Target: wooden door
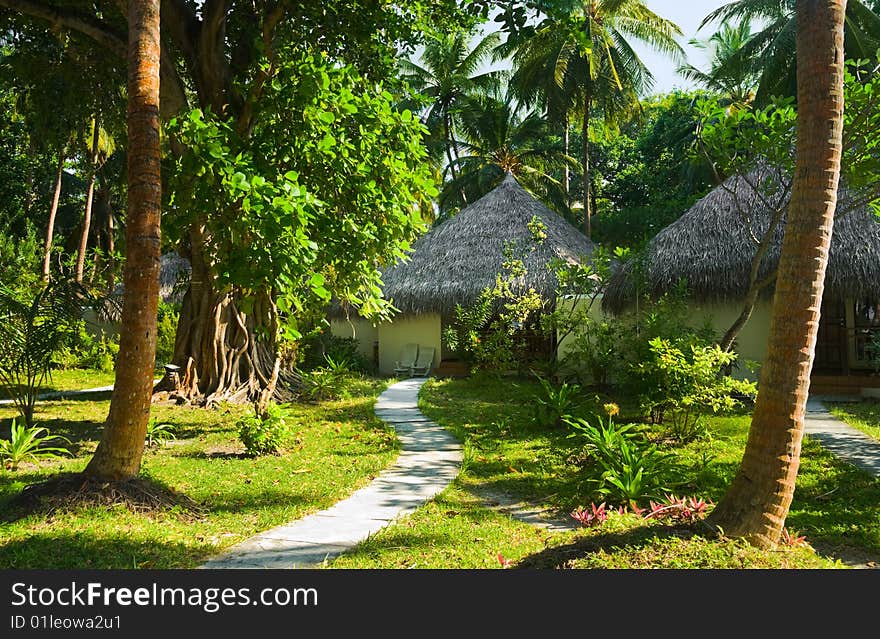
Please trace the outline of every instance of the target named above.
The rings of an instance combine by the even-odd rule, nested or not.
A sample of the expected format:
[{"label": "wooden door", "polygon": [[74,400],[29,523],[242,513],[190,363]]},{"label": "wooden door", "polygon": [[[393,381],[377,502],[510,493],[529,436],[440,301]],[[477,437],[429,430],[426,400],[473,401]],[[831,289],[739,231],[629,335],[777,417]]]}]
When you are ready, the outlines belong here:
[{"label": "wooden door", "polygon": [[843,300],[837,299],[823,300],[816,345],[813,372],[820,374],[848,374],[848,344],[846,322],[846,308]]}]

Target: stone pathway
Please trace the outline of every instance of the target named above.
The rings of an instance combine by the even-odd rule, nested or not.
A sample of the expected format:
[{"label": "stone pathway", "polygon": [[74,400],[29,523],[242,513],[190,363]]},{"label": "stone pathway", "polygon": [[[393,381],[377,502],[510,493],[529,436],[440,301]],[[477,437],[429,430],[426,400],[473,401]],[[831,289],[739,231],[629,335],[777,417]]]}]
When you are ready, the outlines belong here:
[{"label": "stone pathway", "polygon": [[412,378],[394,384],[379,396],[374,409],[379,417],[394,427],[401,442],[401,452],[394,465],[379,475],[371,484],[327,509],[261,533],[244,541],[202,565],[206,569],[267,569],[312,568],[354,546],[402,515],[410,513],[440,492],[458,475],[462,458],[461,445],[453,435],[429,420],[417,409],[418,393],[426,378]]},{"label": "stone pathway", "polygon": [[819,398],[811,398],[807,401],[804,433],[819,441],[823,447],[838,457],[876,476],[880,476],[880,442],[836,418],[830,412]]}]

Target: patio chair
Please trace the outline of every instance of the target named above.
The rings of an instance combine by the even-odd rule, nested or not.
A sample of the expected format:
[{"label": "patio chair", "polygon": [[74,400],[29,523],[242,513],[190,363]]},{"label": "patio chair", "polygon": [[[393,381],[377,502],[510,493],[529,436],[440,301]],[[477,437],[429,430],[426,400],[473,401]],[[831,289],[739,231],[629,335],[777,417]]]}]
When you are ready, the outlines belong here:
[{"label": "patio chair", "polygon": [[419,348],[417,343],[409,343],[404,345],[401,351],[399,359],[394,363],[394,375],[406,375],[411,377],[413,374],[413,367],[415,366],[417,358],[419,354]]},{"label": "patio chair", "polygon": [[435,353],[435,347],[420,346],[417,359],[412,368],[412,376],[427,376],[432,367]]}]

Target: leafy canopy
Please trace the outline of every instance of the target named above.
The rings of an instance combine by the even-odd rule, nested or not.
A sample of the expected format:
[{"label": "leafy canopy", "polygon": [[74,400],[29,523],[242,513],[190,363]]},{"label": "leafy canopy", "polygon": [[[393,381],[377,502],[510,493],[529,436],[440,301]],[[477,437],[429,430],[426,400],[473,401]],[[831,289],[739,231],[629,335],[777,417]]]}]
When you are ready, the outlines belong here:
[{"label": "leafy canopy", "polygon": [[208,249],[220,286],[241,291],[243,299],[253,299],[259,291],[270,290],[279,310],[288,317],[285,334],[292,338],[299,336],[293,317],[326,305],[334,294],[358,307],[365,316],[384,315],[390,308],[381,297],[379,268],[401,257],[422,225],[420,208],[436,194],[422,141],[424,126],[408,111],[395,111],[393,96],[379,85],[367,81],[350,68],[334,64],[324,56],[284,51],[259,104],[259,115],[247,137],[213,113],[195,110],[171,123],[170,130],[188,149],[171,172],[172,233],[182,234],[194,219],[204,219]]}]

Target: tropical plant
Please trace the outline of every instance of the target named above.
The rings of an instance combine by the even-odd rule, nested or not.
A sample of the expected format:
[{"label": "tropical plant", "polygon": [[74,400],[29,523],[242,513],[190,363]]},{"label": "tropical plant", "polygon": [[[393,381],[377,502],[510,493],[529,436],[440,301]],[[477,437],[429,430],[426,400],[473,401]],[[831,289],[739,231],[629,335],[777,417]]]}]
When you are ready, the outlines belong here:
[{"label": "tropical plant", "polygon": [[[429,132],[428,141],[429,151],[438,163],[445,164],[452,180],[457,178],[456,162],[458,158],[458,150],[456,140],[456,127],[461,113],[469,106],[468,99],[475,96],[495,93],[501,85],[503,74],[498,71],[479,72],[481,66],[499,42],[499,34],[489,33],[470,47],[471,34],[461,31],[429,38],[418,62],[404,58],[400,62],[401,77],[414,94],[410,102],[404,102],[402,106],[411,108],[414,112],[423,113],[422,119]],[[445,162],[439,159],[445,154]]]},{"label": "tropical plant", "polygon": [[40,460],[56,458],[70,454],[68,450],[60,447],[46,446],[49,442],[57,440],[69,441],[68,439],[57,435],[50,435],[46,428],[33,426],[28,427],[23,423],[19,425],[14,417],[10,429],[11,435],[9,440],[0,439],[0,460],[10,470],[15,471],[22,462],[39,462]]},{"label": "tropical plant", "polygon": [[566,419],[565,422],[574,430],[570,436],[583,442],[583,449],[587,462],[584,466],[585,483],[593,495],[610,500],[617,504],[635,507],[641,502],[652,499],[658,499],[668,489],[668,478],[674,469],[673,456],[660,451],[655,444],[650,444],[636,424],[618,424],[614,422],[616,405],[607,405],[608,418],[604,424],[600,418],[595,425],[584,419]]},{"label": "tropical plant", "polygon": [[[594,106],[598,107],[608,120],[637,104],[637,97],[652,86],[653,76],[631,46],[629,39],[633,38],[659,51],[678,57],[683,53],[675,38],[681,34],[679,27],[651,11],[642,0],[570,0],[550,5],[539,3],[545,17],[537,26],[516,28],[501,53],[511,53],[514,66],[513,83],[519,86],[518,93],[523,96],[542,95],[553,105],[551,116],[560,113],[581,113],[582,202],[586,235],[591,235],[590,124]],[[548,89],[547,78],[554,78],[557,90]]]},{"label": "tropical plant", "polygon": [[[690,64],[679,66],[678,71],[682,76],[724,96],[726,102],[738,105],[747,105],[754,100],[759,75],[755,69],[754,61],[742,58],[741,50],[752,37],[751,22],[744,20],[734,24],[725,21],[716,32],[704,40],[694,38],[689,40],[689,44],[707,53],[710,59],[710,68],[704,71]],[[736,56],[737,62],[729,61]]]},{"label": "tropical plant", "polygon": [[577,161],[566,155],[558,137],[551,134],[545,119],[534,111],[521,118],[512,104],[488,96],[466,100],[467,107],[459,112],[460,134],[459,145],[464,153],[452,164],[458,168],[458,177],[445,184],[440,197],[441,213],[459,209],[465,204],[462,193],[468,202],[478,199],[496,187],[506,175],[513,174],[520,184],[559,212],[565,212],[568,205],[565,191],[554,175],[563,166],[577,166]]},{"label": "tropical plant", "polygon": [[150,447],[162,445],[168,441],[176,438],[175,428],[172,423],[163,422],[159,422],[155,417],[151,417],[147,423],[146,436],[146,445]]},{"label": "tropical plant", "polygon": [[32,298],[26,299],[11,289],[4,283],[0,283],[0,386],[13,401],[28,427],[33,427],[33,411],[40,388],[50,375],[54,358],[70,341],[77,334],[83,309],[89,298],[85,290],[73,282],[58,280],[39,287]]},{"label": "tropical plant", "polygon": [[283,411],[277,404],[270,402],[266,406],[262,414],[256,406],[253,412],[241,417],[236,424],[240,441],[244,444],[247,454],[255,456],[278,453],[290,434],[290,428],[285,419]]},{"label": "tropical plant", "polygon": [[[792,55],[796,48],[797,27],[796,22],[796,0],[734,0],[714,10],[703,19],[701,26],[717,21],[730,22],[734,24],[757,23],[761,25],[737,50],[720,63],[713,73],[720,77],[733,77],[744,74],[756,74],[760,76],[756,94],[756,101],[765,105],[774,97],[793,97],[797,96],[796,81],[796,56]],[[860,59],[873,58],[880,47],[880,15],[871,9],[867,3],[860,0],[847,0],[844,33],[844,55],[846,59]]]},{"label": "tropical plant", "polygon": [[539,427],[554,428],[561,426],[565,418],[570,417],[577,410],[582,389],[579,385],[565,382],[555,387],[552,382],[540,376],[536,376],[541,386],[541,391],[533,395],[534,403],[534,416],[535,422]]}]

